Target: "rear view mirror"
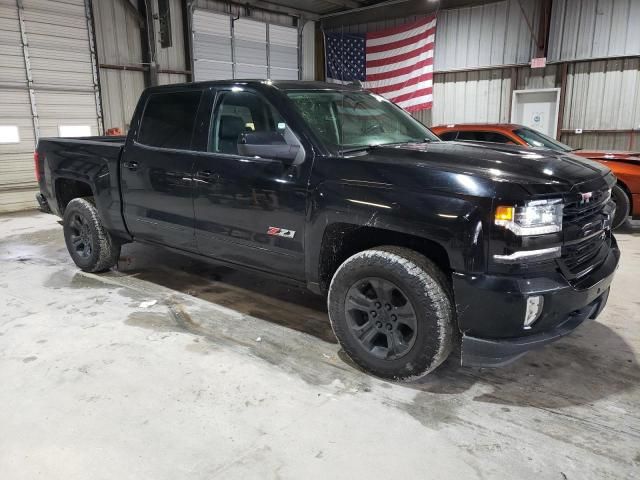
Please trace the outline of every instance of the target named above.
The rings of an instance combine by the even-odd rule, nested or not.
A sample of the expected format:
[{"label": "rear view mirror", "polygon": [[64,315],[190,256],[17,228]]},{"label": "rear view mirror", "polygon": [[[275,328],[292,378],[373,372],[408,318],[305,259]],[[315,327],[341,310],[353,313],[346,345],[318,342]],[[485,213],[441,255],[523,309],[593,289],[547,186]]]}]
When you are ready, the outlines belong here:
[{"label": "rear view mirror", "polygon": [[249,132],[241,135],[237,144],[239,154],[245,156],[258,157],[294,161],[300,149],[300,146],[287,144],[283,135],[277,132]]}]

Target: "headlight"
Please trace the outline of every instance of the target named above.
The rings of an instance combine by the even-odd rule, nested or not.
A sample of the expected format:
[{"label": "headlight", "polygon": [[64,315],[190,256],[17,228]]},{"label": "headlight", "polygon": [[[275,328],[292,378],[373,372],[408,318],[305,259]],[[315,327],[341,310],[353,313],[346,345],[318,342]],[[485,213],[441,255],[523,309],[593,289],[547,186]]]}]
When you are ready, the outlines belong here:
[{"label": "headlight", "polygon": [[561,199],[555,199],[553,200],[542,200],[530,201],[524,206],[498,206],[495,213],[495,224],[504,227],[519,236],[532,235],[538,235],[559,232],[562,230],[563,203]]}]

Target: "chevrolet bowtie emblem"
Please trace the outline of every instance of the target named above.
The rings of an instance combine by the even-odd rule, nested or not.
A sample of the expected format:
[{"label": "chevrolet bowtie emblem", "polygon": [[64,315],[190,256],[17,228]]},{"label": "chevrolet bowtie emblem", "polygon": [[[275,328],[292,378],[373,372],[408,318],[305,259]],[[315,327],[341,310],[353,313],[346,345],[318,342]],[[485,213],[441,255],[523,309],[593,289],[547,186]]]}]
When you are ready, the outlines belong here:
[{"label": "chevrolet bowtie emblem", "polygon": [[591,200],[593,196],[593,192],[588,192],[586,193],[581,193],[581,199],[580,203],[583,204],[589,203]]}]

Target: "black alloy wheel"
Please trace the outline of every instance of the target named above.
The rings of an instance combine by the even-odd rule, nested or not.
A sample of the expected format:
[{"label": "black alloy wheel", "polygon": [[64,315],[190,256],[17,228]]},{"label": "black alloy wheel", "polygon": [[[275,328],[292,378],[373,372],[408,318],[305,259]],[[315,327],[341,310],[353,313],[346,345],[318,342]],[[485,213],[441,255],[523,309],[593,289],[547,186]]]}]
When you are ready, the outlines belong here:
[{"label": "black alloy wheel", "polygon": [[377,277],[369,277],[356,282],[348,291],[345,304],[345,315],[348,320],[349,330],[361,347],[377,358],[393,360],[403,357],[409,352],[415,341],[418,327],[418,323],[415,311],[407,296],[398,286],[386,279]]},{"label": "black alloy wheel", "polygon": [[76,213],[74,213],[71,217],[69,225],[70,233],[70,241],[78,256],[85,259],[89,258],[93,250],[91,234],[88,224],[83,217]]}]

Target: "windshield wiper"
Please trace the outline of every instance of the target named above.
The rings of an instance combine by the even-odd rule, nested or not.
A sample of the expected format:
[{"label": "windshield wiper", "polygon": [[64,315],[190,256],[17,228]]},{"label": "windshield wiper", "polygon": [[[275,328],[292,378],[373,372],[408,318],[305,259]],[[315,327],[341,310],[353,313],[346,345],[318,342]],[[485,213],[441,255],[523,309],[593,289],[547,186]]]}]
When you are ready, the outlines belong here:
[{"label": "windshield wiper", "polygon": [[434,141],[430,139],[426,138],[421,141],[414,141],[394,142],[378,144],[363,145],[361,146],[342,149],[338,150],[340,154],[357,152],[360,151],[367,151],[375,148],[384,147],[388,147],[413,144],[430,143]]},{"label": "windshield wiper", "polygon": [[346,153],[350,153],[362,151],[367,151],[376,147],[378,146],[376,145],[364,145],[362,146],[347,148],[340,149],[339,152],[342,155]]}]

